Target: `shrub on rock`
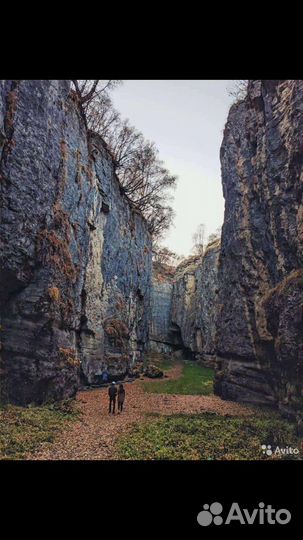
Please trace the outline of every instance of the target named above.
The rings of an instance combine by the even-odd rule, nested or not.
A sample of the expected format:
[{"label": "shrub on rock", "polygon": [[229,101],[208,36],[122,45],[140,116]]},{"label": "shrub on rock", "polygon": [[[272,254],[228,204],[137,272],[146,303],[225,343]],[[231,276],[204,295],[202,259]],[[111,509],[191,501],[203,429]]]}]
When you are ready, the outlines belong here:
[{"label": "shrub on rock", "polygon": [[146,377],[153,378],[159,378],[163,377],[164,374],[163,371],[156,366],[151,364],[145,369],[144,374]]}]

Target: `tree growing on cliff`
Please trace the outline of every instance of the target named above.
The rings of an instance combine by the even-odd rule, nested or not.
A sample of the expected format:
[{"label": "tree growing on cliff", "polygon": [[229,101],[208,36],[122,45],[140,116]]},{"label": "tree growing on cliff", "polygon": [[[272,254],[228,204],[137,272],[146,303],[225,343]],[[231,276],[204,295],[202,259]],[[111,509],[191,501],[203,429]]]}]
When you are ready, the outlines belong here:
[{"label": "tree growing on cliff", "polygon": [[91,103],[95,102],[102,96],[107,96],[109,91],[110,91],[121,83],[121,81],[115,80],[72,80],[73,86],[74,84],[74,89],[78,97],[79,101],[86,110],[89,107]]},{"label": "tree growing on cliff", "polygon": [[207,244],[209,244],[215,241],[220,239],[221,237],[221,227],[218,227],[215,232],[210,234],[208,237]]},{"label": "tree growing on cliff", "polygon": [[163,162],[159,158],[158,151],[154,143],[144,139],[143,135],[132,126],[126,120],[121,123],[120,129],[112,133],[109,144],[115,160],[117,174],[126,194],[147,219],[150,231],[154,237],[160,237],[163,232],[171,225],[174,214],[172,209],[169,203],[171,198],[170,194],[176,183],[177,177],[171,174],[165,167]]},{"label": "tree growing on cliff", "polygon": [[192,238],[193,242],[193,252],[197,255],[201,255],[202,257],[204,250],[205,230],[205,225],[203,224],[199,224],[197,228],[195,233],[194,233]]},{"label": "tree growing on cliff", "polygon": [[174,215],[173,210],[169,203],[171,199],[171,190],[175,187],[177,178],[166,169],[163,162],[159,158],[158,151],[155,144],[145,139],[142,134],[126,120],[122,120],[120,115],[114,108],[108,92],[118,85],[119,81],[98,81],[73,81],[76,93],[85,116],[88,128],[101,135],[113,157],[115,170],[125,194],[133,204],[146,218],[150,232],[154,238],[160,238],[172,223]]},{"label": "tree growing on cliff", "polygon": [[88,129],[100,135],[105,140],[111,136],[112,132],[119,128],[121,121],[120,115],[113,107],[112,101],[110,97],[110,92],[115,88],[121,84],[121,81],[113,80],[73,80],[73,89],[76,95],[85,119]]},{"label": "tree growing on cliff", "polygon": [[158,263],[171,266],[175,266],[179,263],[181,258],[174,252],[163,246],[159,246],[158,244],[154,244],[152,253],[153,255],[153,261],[157,262]]},{"label": "tree growing on cliff", "polygon": [[234,102],[238,102],[244,100],[247,94],[248,84],[248,80],[234,80],[231,86],[228,90],[228,94],[232,97],[234,98]]}]

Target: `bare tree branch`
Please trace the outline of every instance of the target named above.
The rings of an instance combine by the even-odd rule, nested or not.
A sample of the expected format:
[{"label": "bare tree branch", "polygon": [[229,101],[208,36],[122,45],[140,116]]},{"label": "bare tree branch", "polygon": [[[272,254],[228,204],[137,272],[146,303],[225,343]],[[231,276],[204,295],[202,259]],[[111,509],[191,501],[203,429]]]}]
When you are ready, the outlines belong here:
[{"label": "bare tree branch", "polygon": [[194,233],[192,238],[193,240],[193,250],[195,254],[200,255],[202,256],[204,251],[205,228],[205,224],[199,224],[197,228],[195,233]]},{"label": "bare tree branch", "polygon": [[228,94],[234,98],[235,102],[238,102],[244,100],[247,94],[248,82],[248,80],[234,80],[232,85],[230,89],[228,90]]},{"label": "bare tree branch", "polygon": [[122,121],[120,114],[113,107],[109,93],[120,81],[84,80],[82,81],[72,81],[80,103],[89,129],[101,135],[105,141],[113,157],[116,172],[124,192],[134,206],[140,210],[147,221],[150,232],[156,237],[160,237],[167,228],[171,225],[174,214],[172,208],[166,203],[170,198],[169,192],[175,187],[177,178],[168,171],[158,156],[158,151],[154,143],[145,140],[142,133],[129,124],[128,120]]}]

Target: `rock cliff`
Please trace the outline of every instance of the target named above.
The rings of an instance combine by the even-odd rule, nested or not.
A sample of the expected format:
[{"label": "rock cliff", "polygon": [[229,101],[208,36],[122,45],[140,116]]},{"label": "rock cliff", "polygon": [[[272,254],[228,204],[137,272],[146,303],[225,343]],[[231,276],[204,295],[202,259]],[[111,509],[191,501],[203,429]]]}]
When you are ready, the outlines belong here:
[{"label": "rock cliff", "polygon": [[144,220],[125,197],[114,173],[112,159],[100,137],[88,133],[69,81],[0,81],[0,119],[1,245],[0,287],[1,307],[1,344],[0,379],[1,399],[24,403],[60,399],[74,394],[78,387],[80,378],[89,383],[95,382],[105,364],[113,377],[123,377],[133,362],[139,357],[147,342],[150,297],[151,265],[151,239]]},{"label": "rock cliff", "polygon": [[295,415],[302,408],[303,354],[303,282],[302,278],[303,254],[303,188],[302,167],[303,145],[303,81],[288,81],[249,81],[247,98],[231,107],[225,129],[221,152],[222,181],[225,200],[225,215],[222,233],[222,245],[219,261],[219,305],[217,323],[217,342],[218,370],[216,380],[216,392],[225,398],[260,403],[278,404],[282,411]]},{"label": "rock cliff", "polygon": [[174,343],[174,336],[172,332],[171,312],[172,302],[173,286],[174,268],[154,262],[153,265],[153,272],[151,296],[151,314],[149,328],[149,350],[156,352],[171,352],[178,343]]},{"label": "rock cliff", "polygon": [[216,324],[215,324],[218,289],[217,279],[218,269],[218,260],[220,248],[220,241],[218,240],[208,245],[202,259],[199,257],[191,257],[177,267],[174,283],[171,320],[175,327],[179,329],[184,347],[194,354],[195,358],[207,359],[211,359],[215,352],[215,340]]},{"label": "rock cliff", "polygon": [[0,241],[0,315],[0,398],[22,404],[64,398],[74,394],[81,383],[97,384],[102,369],[107,366],[112,378],[123,378],[148,347],[164,352],[180,350],[199,359],[216,361],[215,391],[224,398],[279,406],[284,413],[300,416],[303,409],[303,188],[302,167],[303,145],[303,81],[250,81],[246,98],[231,107],[226,125],[221,150],[222,179],[225,202],[225,215],[221,241],[209,245],[202,259],[191,256],[172,273],[155,266],[152,283],[151,240],[145,221],[126,197],[115,175],[112,158],[101,138],[87,131],[79,105],[68,81],[0,81],[0,182],[1,188]]},{"label": "rock cliff", "polygon": [[214,362],[215,344],[215,319],[218,293],[217,284],[218,259],[220,247],[220,242],[216,241],[208,246],[203,257],[190,257],[181,263],[174,271],[169,273],[163,268],[154,266],[152,296],[152,304],[150,334],[152,349],[165,352],[180,350],[183,354],[199,359],[210,359]]}]

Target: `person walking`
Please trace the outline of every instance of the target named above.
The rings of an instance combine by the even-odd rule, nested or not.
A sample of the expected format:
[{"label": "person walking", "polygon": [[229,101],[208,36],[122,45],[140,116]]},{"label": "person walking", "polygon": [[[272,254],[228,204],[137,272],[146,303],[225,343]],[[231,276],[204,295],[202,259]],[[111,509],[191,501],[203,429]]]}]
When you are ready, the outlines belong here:
[{"label": "person walking", "polygon": [[113,415],[115,413],[116,399],[117,393],[117,389],[115,385],[115,382],[112,382],[108,389],[109,401],[109,415],[112,411]]},{"label": "person walking", "polygon": [[125,390],[122,383],[121,385],[120,383],[118,391],[118,412],[122,413],[124,400],[125,400]]}]

